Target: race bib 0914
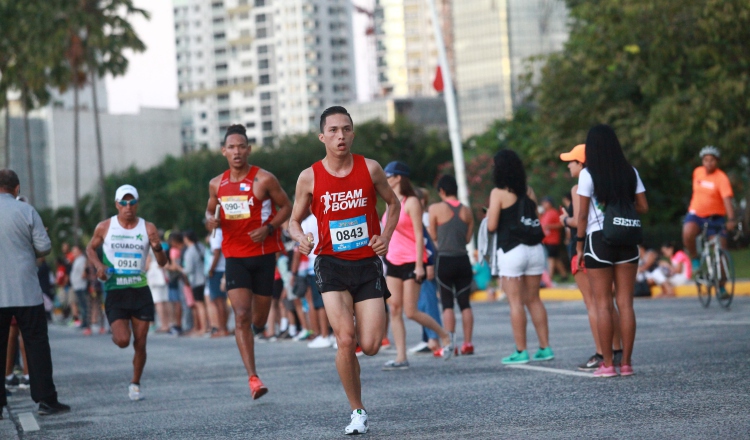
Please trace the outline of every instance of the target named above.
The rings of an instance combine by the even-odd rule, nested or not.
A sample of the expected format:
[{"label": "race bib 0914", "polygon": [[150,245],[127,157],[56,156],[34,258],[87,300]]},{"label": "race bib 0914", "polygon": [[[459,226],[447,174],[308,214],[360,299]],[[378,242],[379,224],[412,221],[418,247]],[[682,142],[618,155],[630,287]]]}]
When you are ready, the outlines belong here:
[{"label": "race bib 0914", "polygon": [[113,267],[114,265],[114,273],[118,275],[128,275],[141,274],[141,270],[142,254],[138,253],[132,253],[116,252],[114,255]]}]

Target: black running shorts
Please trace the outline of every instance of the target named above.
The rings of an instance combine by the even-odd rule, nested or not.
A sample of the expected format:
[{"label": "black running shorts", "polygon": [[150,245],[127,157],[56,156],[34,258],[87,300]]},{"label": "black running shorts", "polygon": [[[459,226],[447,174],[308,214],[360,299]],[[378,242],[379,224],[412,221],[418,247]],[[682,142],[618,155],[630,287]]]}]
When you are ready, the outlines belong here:
[{"label": "black running shorts", "polygon": [[199,302],[204,302],[205,300],[205,285],[199,285],[197,286],[192,286],[191,289],[193,296],[194,301]]},{"label": "black running shorts", "polygon": [[147,287],[134,288],[114,289],[106,291],[105,310],[110,325],[115,321],[121,319],[129,320],[135,318],[143,321],[154,322],[155,310],[151,290]]},{"label": "black running shorts", "polygon": [[339,259],[331,256],[324,255],[315,258],[315,281],[321,294],[332,291],[347,291],[352,295],[354,303],[375,298],[390,298],[390,293],[387,288],[383,274],[382,262],[379,257],[373,257],[361,260],[353,261]]},{"label": "black running shorts", "polygon": [[273,296],[273,291],[276,262],[275,253],[261,256],[242,258],[226,258],[226,270],[225,274],[227,291],[234,289],[250,289],[252,293],[262,296]]},{"label": "black running shorts", "polygon": [[416,264],[412,262],[399,265],[396,265],[385,259],[386,269],[386,276],[397,278],[403,281],[416,278],[415,270]]},{"label": "black running shorts", "polygon": [[272,298],[276,300],[280,299],[282,293],[284,288],[283,280],[281,279],[275,279],[274,282],[273,287],[273,291]]},{"label": "black running shorts", "polygon": [[587,269],[607,268],[617,264],[637,264],[639,259],[639,253],[637,245],[614,246],[603,242],[603,231],[596,231],[587,235],[585,239],[584,250],[584,262]]}]

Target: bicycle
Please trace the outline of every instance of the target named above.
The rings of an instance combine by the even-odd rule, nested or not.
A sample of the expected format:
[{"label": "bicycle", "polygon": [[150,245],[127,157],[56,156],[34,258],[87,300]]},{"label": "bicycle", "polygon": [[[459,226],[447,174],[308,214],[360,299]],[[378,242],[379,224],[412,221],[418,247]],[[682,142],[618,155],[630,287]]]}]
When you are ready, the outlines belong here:
[{"label": "bicycle", "polygon": [[[734,297],[735,281],[735,272],[733,262],[730,253],[721,247],[719,233],[708,238],[708,223],[705,223],[701,233],[697,238],[697,245],[700,250],[700,266],[695,277],[699,300],[705,309],[710,306],[712,292],[721,306],[728,310]],[[741,223],[737,224],[737,237],[742,233]]]}]

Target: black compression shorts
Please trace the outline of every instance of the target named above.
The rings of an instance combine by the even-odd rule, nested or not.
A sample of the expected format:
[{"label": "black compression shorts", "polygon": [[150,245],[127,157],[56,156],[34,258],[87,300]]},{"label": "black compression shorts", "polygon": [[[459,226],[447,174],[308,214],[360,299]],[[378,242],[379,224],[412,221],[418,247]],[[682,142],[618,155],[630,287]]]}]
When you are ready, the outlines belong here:
[{"label": "black compression shorts", "polygon": [[254,294],[262,296],[273,296],[274,279],[276,260],[275,253],[261,256],[242,258],[226,257],[226,269],[225,274],[227,291],[234,289],[249,289]]}]

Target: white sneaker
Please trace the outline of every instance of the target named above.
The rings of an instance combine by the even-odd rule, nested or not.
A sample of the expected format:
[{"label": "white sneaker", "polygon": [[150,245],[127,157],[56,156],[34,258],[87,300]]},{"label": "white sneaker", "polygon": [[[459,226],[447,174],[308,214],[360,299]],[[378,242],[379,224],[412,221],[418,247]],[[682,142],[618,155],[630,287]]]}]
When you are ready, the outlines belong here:
[{"label": "white sneaker", "polygon": [[352,410],[351,417],[351,421],[349,425],[345,428],[345,434],[365,434],[368,430],[368,419],[366,411],[363,409]]},{"label": "white sneaker", "polygon": [[138,401],[142,399],[142,398],[139,385],[131,383],[128,388],[128,393],[130,400],[134,401]]},{"label": "white sneaker", "polygon": [[312,341],[307,344],[308,348],[327,348],[331,347],[331,342],[329,338],[328,337],[324,337],[319,335]]},{"label": "white sneaker", "polygon": [[426,350],[429,351],[429,345],[425,342],[420,342],[420,343],[413,347],[409,349],[409,353],[420,353]]},{"label": "white sneaker", "polygon": [[308,338],[313,334],[312,331],[308,330],[302,330],[292,339],[295,341],[302,341]]}]

